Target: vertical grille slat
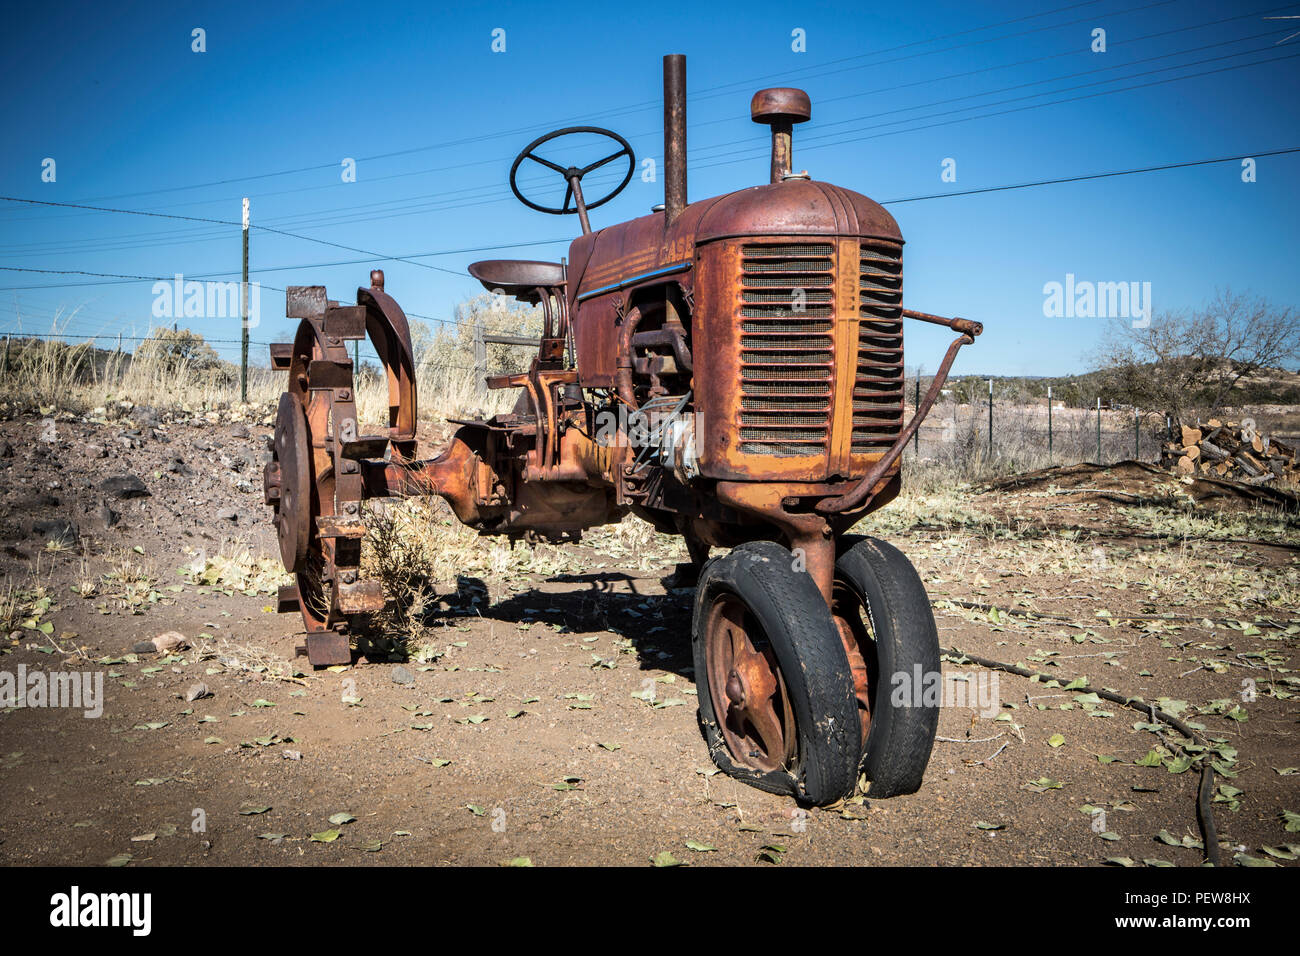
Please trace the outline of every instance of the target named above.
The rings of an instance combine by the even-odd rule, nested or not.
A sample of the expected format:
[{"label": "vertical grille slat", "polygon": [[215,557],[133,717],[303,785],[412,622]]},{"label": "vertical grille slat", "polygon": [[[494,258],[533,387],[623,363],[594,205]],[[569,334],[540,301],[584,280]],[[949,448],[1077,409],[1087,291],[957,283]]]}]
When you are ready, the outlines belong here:
[{"label": "vertical grille slat", "polygon": [[853,454],[882,453],[894,442],[902,427],[903,411],[902,267],[901,248],[897,243],[872,240],[860,245],[859,274],[860,299],[857,372],[853,394],[853,427],[851,449]]},{"label": "vertical grille slat", "polygon": [[783,456],[824,455],[830,426],[831,381],[834,367],[834,304],[833,245],[827,242],[766,244],[749,244],[742,247],[741,308],[742,325],[741,364],[740,451],[752,454]]}]

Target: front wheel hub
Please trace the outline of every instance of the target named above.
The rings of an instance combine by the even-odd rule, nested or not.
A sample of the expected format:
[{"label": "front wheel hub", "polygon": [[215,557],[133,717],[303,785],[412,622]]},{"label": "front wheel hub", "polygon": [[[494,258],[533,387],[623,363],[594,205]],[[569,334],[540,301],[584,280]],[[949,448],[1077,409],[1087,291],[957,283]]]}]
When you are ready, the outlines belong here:
[{"label": "front wheel hub", "polygon": [[797,752],[797,737],[789,694],[774,653],[759,624],[734,595],[719,595],[709,611],[706,650],[709,672],[709,690],[730,752],[740,761],[753,769],[766,772],[791,767]]}]

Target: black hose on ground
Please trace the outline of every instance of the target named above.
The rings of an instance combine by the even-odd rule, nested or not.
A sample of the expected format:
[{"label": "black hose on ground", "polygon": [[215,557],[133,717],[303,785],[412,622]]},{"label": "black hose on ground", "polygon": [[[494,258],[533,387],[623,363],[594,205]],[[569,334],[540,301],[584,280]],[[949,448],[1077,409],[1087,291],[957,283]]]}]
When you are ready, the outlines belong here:
[{"label": "black hose on ground", "polygon": [[[1207,749],[1195,758],[1201,762],[1201,774],[1197,800],[1197,817],[1203,840],[1206,861],[1214,866],[1222,866],[1216,825],[1212,809],[1213,779],[1214,771],[1209,758],[1212,752],[1209,740],[1178,718],[1138,698],[1123,696],[1114,692],[1084,684],[1072,688],[1084,693],[1092,693],[1101,698],[1129,708],[1167,724],[1179,733]],[[941,651],[956,664],[970,662],[984,667],[1042,681],[1062,681],[1061,677],[1033,671],[1016,665],[975,656],[955,648]]]}]

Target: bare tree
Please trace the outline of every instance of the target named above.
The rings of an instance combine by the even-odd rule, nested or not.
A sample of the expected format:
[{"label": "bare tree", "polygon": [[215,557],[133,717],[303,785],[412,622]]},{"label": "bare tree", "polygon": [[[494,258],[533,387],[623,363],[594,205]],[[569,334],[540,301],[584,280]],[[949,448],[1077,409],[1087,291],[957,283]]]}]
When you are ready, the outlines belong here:
[{"label": "bare tree", "polygon": [[1110,326],[1095,358],[1111,398],[1148,409],[1164,411],[1179,422],[1196,410],[1217,411],[1230,403],[1241,387],[1264,371],[1293,365],[1300,360],[1300,314],[1291,306],[1279,307],[1261,298],[1223,290],[1201,309],[1158,313],[1142,328],[1121,320]]}]

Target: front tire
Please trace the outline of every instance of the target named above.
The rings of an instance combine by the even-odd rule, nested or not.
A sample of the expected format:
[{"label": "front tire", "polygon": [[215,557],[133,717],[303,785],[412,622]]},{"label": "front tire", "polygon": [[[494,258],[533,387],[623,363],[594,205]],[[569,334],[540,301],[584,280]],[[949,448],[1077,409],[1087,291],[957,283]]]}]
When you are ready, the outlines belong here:
[{"label": "front tire", "polygon": [[855,700],[861,724],[862,771],[870,782],[869,795],[874,798],[912,793],[919,789],[933,746],[939,718],[939,704],[916,683],[939,680],[940,666],[937,630],[927,593],[915,568],[900,551],[884,541],[868,537],[847,538],[835,569],[833,609],[855,678]]},{"label": "front tire", "polygon": [[791,551],[772,542],[752,542],[708,562],[702,571],[695,601],[692,634],[700,719],[714,763],[728,774],[765,791],[790,795],[821,806],[853,794],[860,754],[859,722],[848,658],[824,598],[807,572],[795,569]]}]

